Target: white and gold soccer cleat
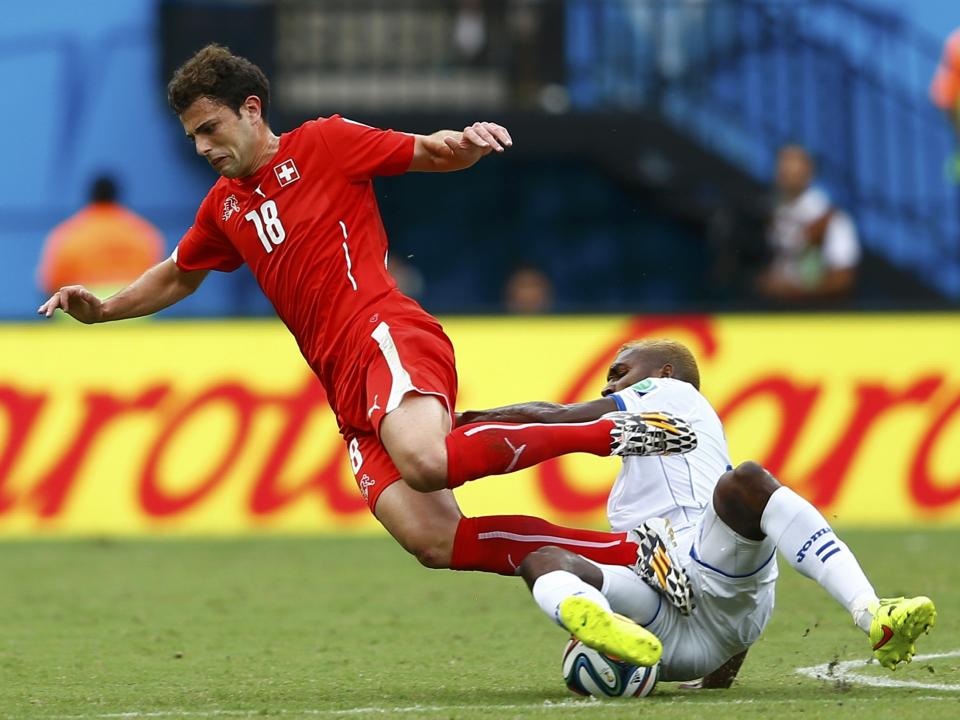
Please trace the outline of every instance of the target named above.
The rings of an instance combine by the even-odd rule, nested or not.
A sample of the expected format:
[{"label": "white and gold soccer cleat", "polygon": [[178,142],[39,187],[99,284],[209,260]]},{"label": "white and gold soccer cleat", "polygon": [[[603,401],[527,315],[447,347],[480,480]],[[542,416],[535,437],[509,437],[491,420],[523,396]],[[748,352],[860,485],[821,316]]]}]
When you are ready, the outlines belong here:
[{"label": "white and gold soccer cleat", "polygon": [[634,570],[649,585],[660,592],[682,615],[690,615],[695,605],[692,587],[685,569],[681,566],[679,553],[673,529],[669,520],[665,518],[650,518],[630,533],[631,537],[638,543],[638,557]]},{"label": "white and gold soccer cleat", "polygon": [[666,412],[656,412],[634,413],[621,411],[604,414],[603,418],[613,420],[614,426],[611,430],[611,456],[657,456],[687,453],[697,447],[697,437],[691,426],[685,420]]}]

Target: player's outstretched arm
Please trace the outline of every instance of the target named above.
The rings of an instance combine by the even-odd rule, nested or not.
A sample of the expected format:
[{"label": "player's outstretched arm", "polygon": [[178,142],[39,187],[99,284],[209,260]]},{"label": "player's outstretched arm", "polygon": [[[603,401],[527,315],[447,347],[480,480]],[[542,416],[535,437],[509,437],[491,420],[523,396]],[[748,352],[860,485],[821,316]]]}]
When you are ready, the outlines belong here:
[{"label": "player's outstretched arm", "polygon": [[446,130],[442,130],[427,136],[419,135],[415,137],[414,157],[408,170],[416,172],[447,172],[465,169],[471,166],[484,156],[492,152],[502,153],[512,145],[512,139],[506,129],[497,124],[489,122],[477,122],[460,132]]},{"label": "player's outstretched arm", "polygon": [[530,402],[476,411],[465,411],[457,414],[457,426],[478,422],[537,423],[566,423],[589,422],[597,419],[610,412],[618,410],[616,403],[612,398],[602,398],[586,402],[570,404],[562,404],[546,402]]},{"label": "player's outstretched arm", "polygon": [[83,323],[90,324],[137,317],[152,314],[172,305],[193,293],[206,276],[208,271],[185,272],[179,269],[172,259],[167,259],[146,272],[129,286],[105,300],[101,300],[83,286],[77,285],[65,287],[54,293],[49,300],[38,308],[38,314],[51,317],[58,308]]}]

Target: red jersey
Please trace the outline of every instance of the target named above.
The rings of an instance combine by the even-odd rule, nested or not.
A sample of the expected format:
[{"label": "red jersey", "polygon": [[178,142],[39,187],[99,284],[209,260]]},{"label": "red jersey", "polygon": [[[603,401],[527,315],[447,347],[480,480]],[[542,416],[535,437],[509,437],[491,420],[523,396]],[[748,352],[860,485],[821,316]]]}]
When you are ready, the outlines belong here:
[{"label": "red jersey", "polygon": [[373,176],[405,173],[413,159],[414,135],[374,128],[334,116],[307,122],[280,137],[278,154],[254,175],[237,179],[220,178],[200,205],[195,222],[180,241],[173,258],[180,269],[233,271],[245,262],[277,312],[296,339],[305,358],[327,388],[333,402],[333,379],[346,373],[350,363],[357,362],[355,340],[350,334],[351,322],[361,317],[366,325],[368,311],[388,307],[392,315],[413,316],[440,326],[414,301],[402,295],[386,268],[388,244],[372,186]]}]

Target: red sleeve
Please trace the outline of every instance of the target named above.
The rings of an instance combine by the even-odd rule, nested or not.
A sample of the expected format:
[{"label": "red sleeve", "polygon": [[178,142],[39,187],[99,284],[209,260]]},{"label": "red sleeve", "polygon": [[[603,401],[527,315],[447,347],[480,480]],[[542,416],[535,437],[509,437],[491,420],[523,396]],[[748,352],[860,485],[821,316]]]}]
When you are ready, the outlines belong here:
[{"label": "red sleeve", "polygon": [[190,227],[181,239],[172,256],[177,266],[185,272],[200,270],[214,270],[231,272],[243,265],[243,259],[234,247],[223,234],[217,224],[218,219],[213,212],[213,202],[209,193],[198,209],[194,224]]},{"label": "red sleeve", "polygon": [[373,177],[402,174],[408,170],[413,158],[415,139],[413,134],[375,128],[335,115],[318,123],[320,135],[339,167],[349,180],[354,182],[367,181]]}]

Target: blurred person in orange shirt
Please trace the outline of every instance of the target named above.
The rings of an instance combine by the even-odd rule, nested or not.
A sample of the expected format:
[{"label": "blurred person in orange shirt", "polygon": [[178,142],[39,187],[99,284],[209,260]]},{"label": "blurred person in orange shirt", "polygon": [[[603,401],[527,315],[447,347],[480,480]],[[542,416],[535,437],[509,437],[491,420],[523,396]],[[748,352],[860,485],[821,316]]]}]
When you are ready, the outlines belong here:
[{"label": "blurred person in orange shirt", "polygon": [[[933,104],[945,112],[950,122],[960,138],[960,27],[951,33],[945,42],[941,59],[930,86],[930,96]],[[954,182],[960,182],[960,153],[955,152],[953,156],[948,162],[947,173]]]},{"label": "blurred person in orange shirt", "polygon": [[152,224],[121,205],[117,200],[117,186],[110,177],[102,176],[94,180],[88,205],[53,229],[46,239],[38,271],[38,284],[45,293],[52,293],[67,285],[85,284],[101,297],[112,294],[137,278],[144,272],[161,261],[164,255],[164,242],[161,234]]}]

